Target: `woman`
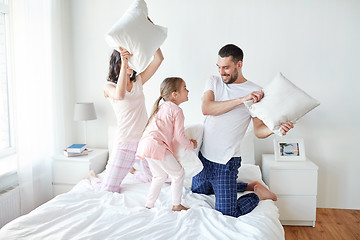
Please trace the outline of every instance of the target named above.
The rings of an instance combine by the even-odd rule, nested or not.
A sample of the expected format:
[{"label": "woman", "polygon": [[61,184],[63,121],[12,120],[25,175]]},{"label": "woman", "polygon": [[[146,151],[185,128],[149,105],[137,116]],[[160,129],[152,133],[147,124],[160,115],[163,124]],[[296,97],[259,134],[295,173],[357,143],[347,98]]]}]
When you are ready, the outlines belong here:
[{"label": "woman", "polygon": [[[104,90],[104,95],[110,102],[116,115],[117,125],[116,137],[113,149],[107,165],[103,180],[100,189],[106,191],[119,192],[121,182],[135,163],[135,155],[139,141],[147,121],[147,114],[145,104],[145,100],[143,92],[143,86],[155,73],[164,59],[160,48],[155,52],[153,60],[143,72],[137,75],[135,71],[129,67],[128,60],[132,55],[126,49],[119,47],[120,53],[114,49],[110,59],[109,74]],[[146,161],[141,161],[140,165],[141,171],[135,171],[135,175],[139,179],[145,182],[150,181],[152,176]]]}]

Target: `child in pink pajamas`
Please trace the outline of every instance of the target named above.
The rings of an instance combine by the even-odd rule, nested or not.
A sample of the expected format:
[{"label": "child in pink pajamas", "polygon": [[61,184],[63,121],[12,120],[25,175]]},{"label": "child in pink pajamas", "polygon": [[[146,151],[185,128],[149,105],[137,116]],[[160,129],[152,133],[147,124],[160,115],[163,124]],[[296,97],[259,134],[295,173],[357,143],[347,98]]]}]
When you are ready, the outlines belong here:
[{"label": "child in pink pajamas", "polygon": [[[153,208],[161,190],[163,184],[169,175],[172,181],[171,186],[173,206],[171,210],[176,211],[186,210],[189,209],[181,205],[181,200],[184,177],[184,169],[174,156],[174,149],[172,145],[173,140],[182,145],[188,150],[192,150],[198,146],[196,140],[192,140],[187,139],[184,133],[184,116],[182,110],[178,105],[188,100],[188,91],[185,83],[181,78],[174,77],[166,78],[162,83],[160,89],[160,96],[155,103],[154,107],[146,128],[138,145],[136,156],[147,160],[153,177],[146,204],[146,208]],[[165,101],[159,106],[160,100]]]},{"label": "child in pink pajamas", "polygon": [[[133,166],[136,160],[135,156],[136,150],[147,120],[147,114],[145,104],[145,98],[143,92],[143,86],[153,75],[159,67],[163,60],[163,56],[160,48],[155,52],[153,60],[143,72],[137,75],[135,71],[128,66],[128,60],[132,55],[125,49],[119,47],[120,53],[114,49],[110,59],[110,63],[108,81],[104,89],[104,95],[110,102],[116,116],[117,124],[116,137],[110,157],[106,167],[106,170],[102,181],[92,172],[91,182],[94,183],[96,189],[106,191],[119,192],[121,183],[129,171]],[[151,173],[146,161],[141,161],[140,168],[135,173],[136,177],[144,182],[151,181]]]}]

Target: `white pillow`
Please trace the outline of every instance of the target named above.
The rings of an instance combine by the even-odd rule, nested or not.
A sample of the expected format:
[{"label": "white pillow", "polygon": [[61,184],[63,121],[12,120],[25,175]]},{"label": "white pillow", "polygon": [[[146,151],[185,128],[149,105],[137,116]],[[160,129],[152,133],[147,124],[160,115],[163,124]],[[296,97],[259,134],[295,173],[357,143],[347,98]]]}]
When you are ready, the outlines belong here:
[{"label": "white pillow", "polygon": [[238,182],[250,183],[254,181],[262,182],[262,178],[261,171],[258,165],[250,164],[241,164],[241,166],[239,169],[239,171],[237,181]]},{"label": "white pillow", "polygon": [[197,141],[197,148],[194,149],[194,151],[197,155],[199,151],[202,143],[203,135],[203,124],[193,124],[185,126],[185,131],[184,129],[185,134],[188,139],[193,139]]},{"label": "white pillow", "polygon": [[125,13],[111,28],[107,33],[106,40],[109,46],[119,51],[118,47],[120,46],[128,50],[133,56],[129,58],[129,66],[139,73],[143,72],[150,62],[156,50],[160,47],[167,37],[167,28],[153,24],[147,19],[148,15],[148,11],[147,6],[144,0],[135,0],[133,3]]},{"label": "white pillow", "polygon": [[192,177],[199,173],[203,169],[203,165],[198,157],[198,152],[202,142],[203,132],[203,124],[194,124],[185,127],[185,134],[188,139],[195,139],[197,142],[197,148],[192,151],[187,150],[183,147],[178,144],[174,144],[175,148],[174,150],[176,159],[180,162],[183,167],[185,171],[185,186],[190,186]]},{"label": "white pillow", "polygon": [[268,187],[262,179],[262,174],[260,169],[258,165],[248,164],[242,164],[239,170],[237,181],[237,182],[250,183],[256,181],[260,183],[264,186],[269,189]]},{"label": "white pillow", "polygon": [[296,86],[280,73],[279,73],[266,88],[263,89],[264,93],[264,97],[258,103],[253,103],[252,100],[245,102],[245,104],[254,115],[263,121],[266,126],[275,133],[281,136],[282,134],[280,130],[280,124],[289,121],[293,123],[320,104],[317,100],[313,98]]}]

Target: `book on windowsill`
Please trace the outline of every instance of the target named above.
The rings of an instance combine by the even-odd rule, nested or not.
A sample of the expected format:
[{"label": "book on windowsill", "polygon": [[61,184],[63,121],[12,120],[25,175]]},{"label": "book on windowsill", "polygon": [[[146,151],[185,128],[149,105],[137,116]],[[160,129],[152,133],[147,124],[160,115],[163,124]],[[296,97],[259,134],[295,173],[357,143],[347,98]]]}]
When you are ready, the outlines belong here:
[{"label": "book on windowsill", "polygon": [[66,157],[74,157],[88,155],[88,149],[84,149],[81,153],[77,153],[69,152],[65,149],[63,152]]},{"label": "book on windowsill", "polygon": [[74,153],[81,153],[86,149],[87,145],[85,144],[73,144],[65,149],[68,151],[66,152],[71,153],[69,152]]}]

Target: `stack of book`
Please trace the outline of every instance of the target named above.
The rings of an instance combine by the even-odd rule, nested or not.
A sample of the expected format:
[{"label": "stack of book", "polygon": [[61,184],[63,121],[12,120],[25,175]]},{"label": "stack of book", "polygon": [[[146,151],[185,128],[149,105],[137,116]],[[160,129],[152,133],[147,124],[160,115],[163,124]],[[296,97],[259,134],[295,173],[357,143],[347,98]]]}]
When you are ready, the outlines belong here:
[{"label": "stack of book", "polygon": [[85,144],[72,144],[71,146],[67,147],[64,151],[64,155],[67,157],[71,157],[87,155],[88,153],[87,145]]}]

